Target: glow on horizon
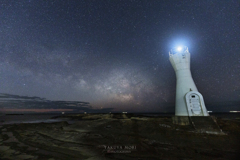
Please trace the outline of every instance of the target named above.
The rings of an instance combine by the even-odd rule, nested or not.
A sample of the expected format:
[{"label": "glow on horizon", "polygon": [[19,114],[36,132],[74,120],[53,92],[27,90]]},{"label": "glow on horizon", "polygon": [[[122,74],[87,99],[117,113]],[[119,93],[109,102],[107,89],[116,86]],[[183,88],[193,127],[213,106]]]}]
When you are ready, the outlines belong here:
[{"label": "glow on horizon", "polygon": [[0,109],[0,112],[63,112],[72,111],[75,109]]}]

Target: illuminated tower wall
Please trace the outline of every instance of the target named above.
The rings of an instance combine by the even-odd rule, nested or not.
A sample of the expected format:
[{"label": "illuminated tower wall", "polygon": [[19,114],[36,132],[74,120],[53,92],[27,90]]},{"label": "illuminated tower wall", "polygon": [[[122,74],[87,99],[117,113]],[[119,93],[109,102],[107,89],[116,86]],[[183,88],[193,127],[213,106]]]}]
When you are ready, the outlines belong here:
[{"label": "illuminated tower wall", "polygon": [[176,94],[175,111],[175,115],[178,116],[208,116],[208,113],[206,109],[202,95],[198,92],[197,88],[193,80],[190,69],[190,54],[187,47],[183,47],[185,48],[176,48],[170,51],[169,54],[169,58],[172,65],[175,71],[177,80],[176,87]]}]

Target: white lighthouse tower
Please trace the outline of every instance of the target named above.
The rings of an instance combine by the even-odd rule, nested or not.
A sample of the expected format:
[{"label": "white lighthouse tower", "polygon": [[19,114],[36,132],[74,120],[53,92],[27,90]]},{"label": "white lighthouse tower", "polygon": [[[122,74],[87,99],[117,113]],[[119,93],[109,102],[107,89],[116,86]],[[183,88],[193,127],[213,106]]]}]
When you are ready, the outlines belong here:
[{"label": "white lighthouse tower", "polygon": [[175,112],[175,116],[209,116],[209,115],[206,108],[204,103],[203,96],[199,93],[195,84],[192,78],[191,72],[190,69],[190,54],[187,47],[180,47],[172,49],[169,53],[169,58],[172,65],[175,71],[177,80],[176,89],[176,93]]}]

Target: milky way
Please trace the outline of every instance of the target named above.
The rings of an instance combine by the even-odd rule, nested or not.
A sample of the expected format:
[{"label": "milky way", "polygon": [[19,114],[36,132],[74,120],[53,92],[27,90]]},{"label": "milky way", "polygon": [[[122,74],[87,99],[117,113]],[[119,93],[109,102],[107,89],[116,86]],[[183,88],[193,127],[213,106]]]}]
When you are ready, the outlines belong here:
[{"label": "milky way", "polygon": [[174,111],[176,77],[173,69],[169,61],[168,53],[170,49],[179,45],[187,45],[191,54],[191,69],[193,77],[199,91],[203,94],[206,104],[217,110],[217,106],[212,105],[216,103],[228,104],[232,102],[239,102],[240,96],[240,87],[239,83],[240,77],[240,50],[239,5],[238,1],[196,1],[192,2],[186,1],[173,1],[145,0],[141,1],[127,0],[89,0],[83,1],[53,0],[45,1],[31,0],[27,1],[1,0],[0,5],[0,93],[5,93],[17,95],[39,96],[52,100],[83,101],[89,102],[95,108],[113,108],[117,111],[152,111],[157,112]]}]

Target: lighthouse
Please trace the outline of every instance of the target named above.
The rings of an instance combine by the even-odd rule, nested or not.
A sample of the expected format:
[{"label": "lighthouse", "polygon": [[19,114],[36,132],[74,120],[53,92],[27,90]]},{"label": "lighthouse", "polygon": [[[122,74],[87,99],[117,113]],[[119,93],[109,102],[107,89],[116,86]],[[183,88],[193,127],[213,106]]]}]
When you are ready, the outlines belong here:
[{"label": "lighthouse", "polygon": [[176,76],[177,81],[176,82],[176,91],[175,112],[175,116],[209,116],[209,115],[205,106],[203,97],[201,93],[199,93],[197,88],[193,80],[190,69],[190,54],[187,47],[179,47],[172,49],[169,53],[169,59],[174,69]]}]

